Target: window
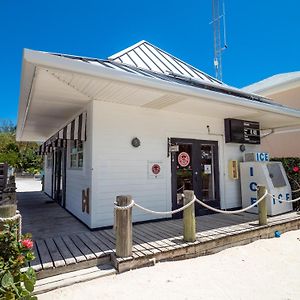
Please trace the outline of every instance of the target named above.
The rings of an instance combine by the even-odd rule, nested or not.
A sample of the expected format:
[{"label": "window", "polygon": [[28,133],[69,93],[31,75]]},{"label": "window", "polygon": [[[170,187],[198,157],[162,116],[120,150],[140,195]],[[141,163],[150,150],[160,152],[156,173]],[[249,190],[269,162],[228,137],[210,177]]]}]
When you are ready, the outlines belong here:
[{"label": "window", "polygon": [[81,141],[71,141],[70,146],[70,168],[82,168],[83,166],[83,142]]},{"label": "window", "polygon": [[48,168],[52,168],[52,153],[48,153],[47,155],[46,166]]}]

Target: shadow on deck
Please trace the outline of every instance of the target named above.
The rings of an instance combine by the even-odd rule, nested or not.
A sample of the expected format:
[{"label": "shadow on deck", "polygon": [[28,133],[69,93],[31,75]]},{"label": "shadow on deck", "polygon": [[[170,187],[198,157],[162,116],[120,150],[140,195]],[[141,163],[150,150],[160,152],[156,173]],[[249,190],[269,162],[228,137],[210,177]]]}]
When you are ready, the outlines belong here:
[{"label": "shadow on deck", "polygon": [[23,216],[23,232],[32,232],[34,241],[34,248],[36,259],[30,264],[38,273],[38,277],[42,278],[110,262],[111,261],[119,272],[139,267],[153,264],[157,261],[183,259],[217,252],[223,249],[238,245],[246,244],[261,238],[273,237],[275,229],[283,232],[300,228],[300,215],[294,212],[269,218],[267,226],[258,226],[257,215],[246,213],[235,215],[228,215],[216,214],[197,217],[197,240],[193,243],[184,242],[182,238],[183,226],[181,219],[133,225],[133,256],[125,259],[115,257],[115,237],[113,229],[91,231],[56,203],[49,203],[50,198],[40,192],[18,192],[19,208]]}]

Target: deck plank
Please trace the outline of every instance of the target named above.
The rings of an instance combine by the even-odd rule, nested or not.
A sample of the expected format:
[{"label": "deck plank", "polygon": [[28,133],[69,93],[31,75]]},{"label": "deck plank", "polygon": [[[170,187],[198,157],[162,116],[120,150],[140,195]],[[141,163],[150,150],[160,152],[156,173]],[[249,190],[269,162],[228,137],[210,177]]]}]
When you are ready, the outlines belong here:
[{"label": "deck plank", "polygon": [[[178,232],[168,228],[164,223],[164,226],[161,226],[154,224],[151,226],[154,227],[156,233],[161,237],[168,239],[170,245],[171,242],[171,246],[175,248],[179,248],[188,245],[183,239],[183,236],[178,234]],[[160,234],[161,233],[163,234]]]},{"label": "deck plank", "polygon": [[40,255],[40,257],[43,269],[49,269],[54,267],[52,259],[48,249],[46,245],[44,240],[37,240],[36,243],[37,248]]},{"label": "deck plank", "polygon": [[158,238],[158,235],[147,229],[147,227],[142,227],[142,224],[138,229],[141,234],[143,234],[149,241],[149,245],[151,241],[151,245],[155,246],[155,247],[160,249],[164,251],[169,251],[173,249],[174,249],[172,243],[168,239],[164,238]]},{"label": "deck plank", "polygon": [[38,271],[42,270],[42,265],[39,254],[37,250],[36,242],[34,242],[33,245],[33,250],[35,258],[34,260],[30,262],[30,267],[32,267],[35,271],[39,272]]},{"label": "deck plank", "polygon": [[150,255],[158,253],[162,252],[160,250],[155,248],[151,245],[144,241],[142,237],[140,237],[140,235],[134,231],[133,232],[133,241],[137,244],[144,248],[144,250],[143,250],[145,254]]},{"label": "deck plank", "polygon": [[61,237],[55,237],[53,239],[56,245],[66,264],[67,265],[75,264],[76,262],[75,258],[74,257],[67,247],[63,241]]},{"label": "deck plank", "polygon": [[71,252],[77,263],[86,261],[87,260],[86,258],[81,251],[80,251],[69,237],[70,236],[62,236],[62,239],[65,244],[69,250]]},{"label": "deck plank", "polygon": [[53,261],[54,267],[61,267],[65,265],[67,265],[66,264],[63,258],[53,240],[49,238],[45,240],[46,245],[51,256]]},{"label": "deck plank", "polygon": [[83,233],[76,234],[84,244],[94,253],[97,258],[102,257],[107,255],[95,244]]},{"label": "deck plank", "polygon": [[86,246],[76,234],[72,234],[71,236],[70,234],[70,238],[77,247],[83,254],[86,258],[88,260],[95,259],[96,257],[96,256],[92,251],[91,249]]},{"label": "deck plank", "polygon": [[103,243],[103,241],[90,232],[86,232],[85,235],[99,247],[103,252],[104,253],[108,255],[109,254],[113,252],[113,249],[108,246],[107,245]]},{"label": "deck plank", "polygon": [[100,230],[100,231],[93,232],[93,234],[97,237],[105,244],[111,249],[115,250],[115,243],[113,243],[109,238],[108,239],[104,233],[103,235],[103,231]]},{"label": "deck plank", "polygon": [[[110,240],[113,245],[115,245],[116,241],[115,240],[115,235],[112,230],[105,230],[101,232],[106,236],[108,240]],[[132,250],[132,254],[133,258],[146,256],[141,252],[133,245]]]},{"label": "deck plank", "polygon": [[162,248],[157,245],[158,244],[154,244],[150,242],[146,242],[146,240],[143,236],[138,233],[135,234],[135,239],[139,241],[140,245],[146,249],[144,251],[150,255],[160,253],[164,251],[166,249],[160,249]]}]

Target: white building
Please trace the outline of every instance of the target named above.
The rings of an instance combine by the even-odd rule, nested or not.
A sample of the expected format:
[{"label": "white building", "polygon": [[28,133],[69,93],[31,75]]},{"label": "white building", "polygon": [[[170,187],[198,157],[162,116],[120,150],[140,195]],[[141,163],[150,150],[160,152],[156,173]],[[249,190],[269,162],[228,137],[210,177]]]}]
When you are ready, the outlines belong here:
[{"label": "white building", "polygon": [[[279,103],[296,109],[300,109],[300,71],[294,72],[278,74],[255,83],[243,88],[244,91],[258,94],[271,99]],[[274,129],[263,139],[262,146],[274,157],[300,157],[300,126],[289,126],[291,127]]]},{"label": "white building", "polygon": [[[267,99],[230,87],[147,42],[142,41],[104,60],[29,50],[24,49],[17,134],[17,140],[44,142],[41,150],[45,156],[45,192],[88,226],[94,228],[113,225],[113,204],[117,195],[130,194],[140,204],[153,210],[164,211],[178,207],[183,186],[194,189],[197,196],[211,205],[227,209],[241,206],[240,181],[229,175],[229,161],[242,159],[241,143],[225,143],[224,119],[229,118],[260,122],[260,129],[269,129],[300,124],[300,111],[277,104]],[[158,216],[134,209],[133,221],[153,220]],[[246,152],[260,151],[260,145],[246,145]],[[84,203],[82,195],[89,189],[89,209]],[[197,206],[196,214],[207,213]]]}]

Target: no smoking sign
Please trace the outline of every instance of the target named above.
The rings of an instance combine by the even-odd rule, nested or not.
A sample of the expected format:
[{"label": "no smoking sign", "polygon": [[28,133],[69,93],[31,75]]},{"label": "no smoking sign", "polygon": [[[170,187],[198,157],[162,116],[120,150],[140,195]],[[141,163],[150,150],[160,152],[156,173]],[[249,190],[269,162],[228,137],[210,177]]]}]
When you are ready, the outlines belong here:
[{"label": "no smoking sign", "polygon": [[163,167],[163,162],[161,161],[148,161],[148,178],[151,179],[156,179],[163,178],[163,170],[162,165]]}]

